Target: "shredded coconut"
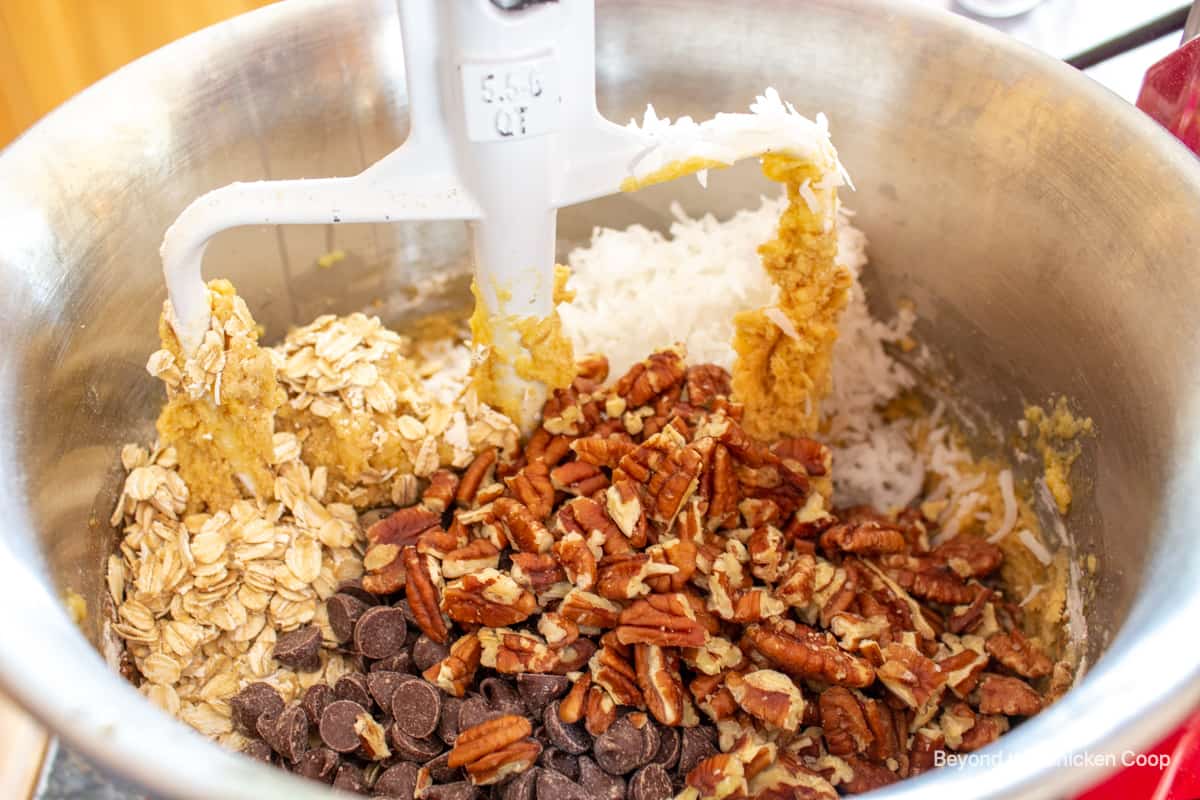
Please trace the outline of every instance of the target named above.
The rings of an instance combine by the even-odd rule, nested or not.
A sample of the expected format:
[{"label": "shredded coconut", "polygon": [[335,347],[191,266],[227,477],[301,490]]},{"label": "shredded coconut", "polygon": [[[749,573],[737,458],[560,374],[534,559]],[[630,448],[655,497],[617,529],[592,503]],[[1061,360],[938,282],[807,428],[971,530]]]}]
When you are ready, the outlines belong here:
[{"label": "shredded coconut", "polygon": [[1032,532],[1026,529],[1023,529],[1017,533],[1017,537],[1021,542],[1030,552],[1035,557],[1044,565],[1049,565],[1052,560],[1052,555],[1047,549],[1036,537]]},{"label": "shredded coconut", "polygon": [[1012,530],[1017,521],[1018,509],[1014,489],[1012,470],[1006,469],[999,473],[998,482],[1005,509],[1004,516],[998,529],[988,538],[989,542],[995,543],[1004,539]]}]

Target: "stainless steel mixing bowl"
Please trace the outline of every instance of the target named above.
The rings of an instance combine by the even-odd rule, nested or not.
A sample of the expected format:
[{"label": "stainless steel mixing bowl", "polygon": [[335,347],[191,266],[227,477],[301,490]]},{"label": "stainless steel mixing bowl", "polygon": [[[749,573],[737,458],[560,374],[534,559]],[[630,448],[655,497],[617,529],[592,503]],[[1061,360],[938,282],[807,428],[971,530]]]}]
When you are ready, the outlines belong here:
[{"label": "stainless steel mixing bowl", "polygon": [[[1095,778],[1099,766],[1060,768],[1061,761],[1146,745],[1178,721],[1200,696],[1200,550],[1195,545],[1200,474],[1197,416],[1200,171],[1191,154],[1136,111],[1074,71],[970,22],[886,0],[801,0],[732,5],[725,0],[601,0],[598,19],[600,103],[612,119],[628,118],[652,99],[663,114],[703,114],[740,107],[769,83],[808,111],[825,110],[859,189],[847,198],[872,241],[874,303],[885,310],[903,296],[917,300],[920,336],[945,355],[956,388],[999,420],[1015,420],[1024,402],[1063,391],[1095,418],[1100,434],[1078,467],[1088,483],[1069,522],[1080,553],[1096,553],[1101,572],[1087,579],[1090,674],[1068,697],[1003,740],[999,748],[1021,759],[932,774],[892,789],[887,797],[1055,796]],[[398,26],[392,1],[298,0],[264,9],[182,40],[121,70],[51,114],[0,157],[0,684],[57,733],[104,766],[170,798],[317,798],[326,790],[222,751],[157,711],[107,667],[99,652],[104,558],[114,542],[106,521],[119,480],[118,448],[124,441],[149,439],[161,389],[143,370],[163,295],[157,251],[164,229],[193,197],[232,180],[353,174],[394,148],[405,136],[405,89]],[[209,251],[207,273],[232,277],[272,336],[325,310],[352,310],[387,297],[380,310],[389,320],[461,301],[465,238],[461,224],[239,230],[222,236]],[[703,194],[691,181],[565,211],[560,224],[563,247],[586,236],[592,225],[664,224],[672,195],[691,210],[728,211],[750,203],[765,187],[752,169],[738,169]],[[81,634],[62,611],[68,587],[86,598],[90,612]],[[335,270],[318,270],[315,259],[332,248],[349,254]],[[417,301],[411,286],[455,274]]]}]

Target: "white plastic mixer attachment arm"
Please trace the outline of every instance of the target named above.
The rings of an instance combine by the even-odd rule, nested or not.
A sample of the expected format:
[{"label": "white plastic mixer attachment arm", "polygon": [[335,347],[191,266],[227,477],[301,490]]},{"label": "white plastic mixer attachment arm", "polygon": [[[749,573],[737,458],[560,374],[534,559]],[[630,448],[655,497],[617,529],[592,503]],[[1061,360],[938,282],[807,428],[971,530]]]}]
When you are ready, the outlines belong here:
[{"label": "white plastic mixer attachment arm", "polygon": [[[489,313],[498,320],[509,315],[544,316],[551,310],[556,208],[617,191],[630,163],[647,142],[640,133],[611,124],[596,110],[594,76],[594,12],[592,0],[561,0],[531,4],[485,0],[399,0],[412,131],[404,145],[356,177],[237,183],[213,191],[191,204],[166,233],[161,251],[174,317],[172,323],[186,353],[195,351],[209,325],[209,306],[200,266],[207,241],[219,231],[241,225],[455,219],[472,220],[476,280]],[[539,409],[546,388],[520,380],[505,366],[500,382],[511,389],[526,421]],[[496,347],[513,354],[520,346],[517,336],[500,323],[493,332]]]}]

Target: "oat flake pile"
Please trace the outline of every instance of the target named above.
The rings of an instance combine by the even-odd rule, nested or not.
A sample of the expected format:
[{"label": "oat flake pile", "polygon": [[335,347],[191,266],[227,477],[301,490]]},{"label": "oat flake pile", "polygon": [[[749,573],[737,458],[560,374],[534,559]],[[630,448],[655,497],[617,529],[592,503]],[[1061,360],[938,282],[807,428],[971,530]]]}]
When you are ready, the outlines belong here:
[{"label": "oat flake pile", "polygon": [[[553,391],[536,432],[523,442],[510,419],[481,402],[468,370],[487,356],[458,341],[416,342],[361,314],[321,317],[268,349],[245,305],[226,281],[210,283],[212,325],[198,353],[184,358],[165,315],[149,369],[168,391],[154,448],[127,446],[120,456],[128,475],[113,520],[124,532],[107,570],[125,671],[151,701],[221,744],[343,790],[399,799],[831,798],[888,784],[932,768],[938,751],[970,753],[1061,696],[1074,678],[1070,645],[1061,635],[1064,570],[1043,543],[1029,504],[1003,463],[972,459],[939,413],[884,414],[913,384],[883,348],[890,341],[910,348],[911,313],[887,324],[870,319],[858,281],[863,245],[818,165],[769,155],[766,173],[788,186],[786,200],[727,223],[681,221],[671,240],[637,232],[602,232],[576,258],[561,314],[578,349],[571,381]],[[606,328],[592,276],[663,258],[681,271],[707,247],[732,253],[722,268],[740,277],[711,318],[686,331],[654,330],[637,357]]]}]

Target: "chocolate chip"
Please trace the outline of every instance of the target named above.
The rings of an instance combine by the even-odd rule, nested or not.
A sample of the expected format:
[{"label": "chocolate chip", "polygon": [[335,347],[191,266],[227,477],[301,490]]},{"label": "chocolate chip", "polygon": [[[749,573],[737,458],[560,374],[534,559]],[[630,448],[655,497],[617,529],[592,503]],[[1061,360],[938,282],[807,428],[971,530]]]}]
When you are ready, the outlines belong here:
[{"label": "chocolate chip", "polygon": [[249,740],[243,747],[241,751],[243,754],[265,763],[271,763],[273,751],[271,747],[264,740]]},{"label": "chocolate chip", "polygon": [[650,764],[637,771],[629,781],[628,796],[629,800],[670,800],[673,796],[671,777],[662,766],[657,764]]},{"label": "chocolate chip", "polygon": [[458,736],[460,729],[460,712],[463,702],[460,698],[448,696],[442,699],[442,707],[438,725],[438,736],[448,745],[453,745]]},{"label": "chocolate chip", "polygon": [[264,712],[258,716],[255,725],[255,731],[259,737],[265,741],[270,745],[274,732],[274,728],[281,712],[275,713]]},{"label": "chocolate chip", "polygon": [[364,794],[368,791],[368,787],[363,772],[359,767],[352,764],[342,764],[338,768],[332,784],[334,788],[353,793]]},{"label": "chocolate chip", "polygon": [[596,738],[593,750],[595,759],[600,767],[611,774],[623,775],[647,763],[657,749],[657,734],[655,733],[655,748],[646,756],[648,724],[639,726],[630,718],[634,715],[627,715],[615,721],[604,734]]},{"label": "chocolate chip", "polygon": [[534,767],[519,774],[507,782],[501,785],[497,793],[498,800],[534,800],[537,777],[542,770]]},{"label": "chocolate chip", "polygon": [[443,750],[441,743],[431,739],[424,739],[413,737],[403,731],[394,721],[387,729],[388,740],[399,757],[406,760],[424,763],[438,756]]},{"label": "chocolate chip", "polygon": [[403,651],[395,655],[373,662],[370,667],[370,672],[382,671],[386,671],[410,674],[413,672],[413,666],[411,654]]},{"label": "chocolate chip", "polygon": [[559,701],[554,701],[547,706],[542,717],[545,735],[555,747],[572,755],[581,755],[593,746],[593,739],[583,726],[577,723],[564,723],[559,716]]},{"label": "chocolate chip", "polygon": [[669,770],[673,769],[678,762],[681,748],[681,740],[678,728],[670,727],[659,728],[660,736],[660,742],[658,750],[653,759],[653,763],[658,764]]},{"label": "chocolate chip", "polygon": [[489,677],[480,682],[479,691],[491,707],[506,714],[524,716],[526,712],[525,706],[514,684],[501,678]]},{"label": "chocolate chip", "polygon": [[433,782],[441,784],[455,782],[463,779],[462,768],[451,768],[447,765],[450,753],[446,752],[425,763],[424,766]]},{"label": "chocolate chip", "polygon": [[415,738],[426,738],[432,735],[437,729],[441,711],[441,692],[430,684],[422,680],[414,678],[396,687],[390,701],[390,706],[395,723],[402,731]]},{"label": "chocolate chip", "polygon": [[593,759],[586,756],[581,756],[578,761],[580,770],[579,782],[594,800],[625,800],[625,793],[626,787],[624,779],[618,776],[611,775],[600,768]]},{"label": "chocolate chip", "polygon": [[676,772],[681,776],[686,777],[699,762],[718,753],[711,731],[706,727],[683,728],[681,732],[680,753]]},{"label": "chocolate chip", "polygon": [[412,800],[416,786],[418,767],[411,763],[399,763],[388,768],[381,773],[376,780],[373,789],[376,795],[385,795],[403,800]]},{"label": "chocolate chip", "polygon": [[459,712],[459,719],[460,731],[468,729],[497,717],[504,716],[504,712],[492,708],[481,695],[472,695],[465,698]]},{"label": "chocolate chip", "polygon": [[434,785],[428,787],[422,795],[422,800],[476,800],[483,795],[478,788],[467,782],[455,782],[450,784]]},{"label": "chocolate chip", "polygon": [[353,639],[356,650],[367,658],[380,659],[395,655],[403,650],[407,626],[402,610],[383,606],[377,606],[368,610],[359,617],[354,627]]},{"label": "chocolate chip", "polygon": [[256,682],[248,685],[230,699],[230,706],[233,717],[247,732],[255,733],[258,719],[264,713],[274,715],[282,711],[284,704],[282,697],[274,687],[264,682]]},{"label": "chocolate chip", "polygon": [[336,699],[333,691],[327,684],[320,683],[310,686],[305,692],[301,701],[301,705],[311,726],[318,725],[325,707]]},{"label": "chocolate chip", "polygon": [[537,777],[535,790],[536,800],[593,800],[581,786],[562,774],[546,769],[542,769]]},{"label": "chocolate chip", "polygon": [[577,756],[565,752],[554,747],[544,749],[538,759],[538,763],[542,766],[560,773],[574,781],[578,781],[580,774],[579,762]]},{"label": "chocolate chip", "polygon": [[365,709],[371,707],[372,701],[369,691],[366,676],[360,673],[347,673],[339,678],[334,686],[334,694],[338,700],[349,700],[361,706]]},{"label": "chocolate chip", "polygon": [[640,760],[635,768],[644,767],[653,761],[659,749],[661,741],[660,727],[645,713],[638,712],[627,716],[643,734],[643,747]]},{"label": "chocolate chip", "polygon": [[379,604],[379,598],[364,589],[361,580],[357,579],[343,581],[337,585],[335,592],[337,594],[347,594],[360,600],[369,606],[373,606]]},{"label": "chocolate chip", "polygon": [[368,692],[378,707],[386,711],[390,709],[392,696],[398,687],[408,681],[420,681],[417,677],[406,673],[387,671],[374,671],[365,675]]},{"label": "chocolate chip", "polygon": [[291,763],[296,763],[307,749],[308,739],[308,720],[304,711],[297,702],[285,708],[276,718],[273,726],[264,739],[278,754]]},{"label": "chocolate chip", "polygon": [[335,637],[339,643],[345,643],[353,637],[355,625],[358,620],[371,606],[352,594],[340,593],[330,598],[326,604],[329,623]]},{"label": "chocolate chip", "polygon": [[307,625],[293,631],[279,635],[273,651],[273,657],[283,665],[301,672],[311,672],[320,668],[321,633],[317,625]]},{"label": "chocolate chip", "polygon": [[299,761],[296,772],[304,777],[328,784],[332,782],[340,762],[338,754],[326,747],[321,747],[306,751]]},{"label": "chocolate chip", "polygon": [[561,698],[570,689],[570,680],[564,676],[533,673],[521,673],[516,676],[516,686],[529,714],[539,718],[547,705],[553,700]]},{"label": "chocolate chip", "polygon": [[360,743],[358,734],[355,730],[355,723],[359,716],[367,713],[365,708],[360,704],[349,700],[341,699],[328,704],[322,714],[318,730],[321,740],[332,750],[342,753],[350,753],[357,749]]},{"label": "chocolate chip", "polygon": [[422,633],[413,644],[411,650],[413,662],[419,672],[423,672],[442,660],[450,653],[446,646],[433,641]]}]

